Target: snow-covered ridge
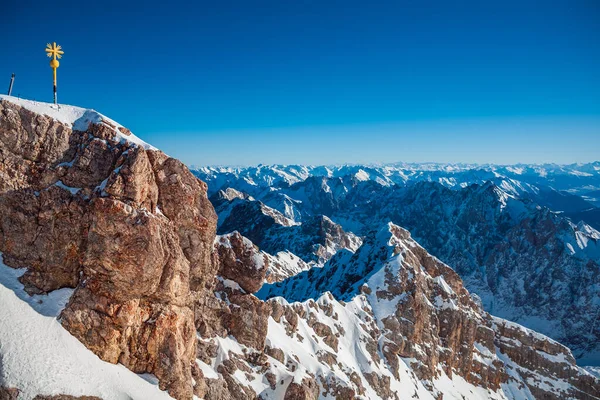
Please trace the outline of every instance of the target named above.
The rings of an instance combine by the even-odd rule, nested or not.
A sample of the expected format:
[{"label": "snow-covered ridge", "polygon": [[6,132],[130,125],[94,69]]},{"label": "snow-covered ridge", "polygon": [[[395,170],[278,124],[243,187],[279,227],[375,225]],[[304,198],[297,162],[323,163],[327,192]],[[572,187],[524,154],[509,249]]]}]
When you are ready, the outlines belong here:
[{"label": "snow-covered ridge", "polygon": [[[493,314],[519,323],[569,345],[578,359],[597,365],[596,348],[600,336],[595,319],[598,295],[597,266],[600,261],[600,235],[593,211],[600,211],[575,192],[558,191],[547,185],[557,182],[571,189],[582,190],[580,178],[571,174],[551,175],[560,169],[578,168],[592,171],[591,165],[546,166],[546,174],[551,180],[529,183],[522,179],[532,168],[510,168],[522,178],[505,177],[498,168],[491,172],[471,170],[458,174],[458,167],[443,172],[440,165],[416,166],[439,169],[434,173],[412,170],[398,170],[399,166],[385,167],[347,166],[317,170],[313,167],[291,167],[286,171],[304,171],[295,178],[304,180],[289,184],[268,167],[240,169],[210,169],[211,175],[202,175],[202,171],[196,171],[196,175],[208,181],[209,190],[235,191],[237,197],[261,202],[306,227],[306,222],[318,215],[325,215],[345,230],[361,237],[389,220],[409,230],[426,249],[462,274],[468,289],[480,296],[484,308]],[[302,300],[315,294],[304,286],[309,280],[289,280],[290,286],[287,291]],[[407,179],[386,185],[380,182],[393,176],[395,172]],[[352,257],[352,253],[342,250],[331,259]],[[316,295],[326,291],[335,291],[335,285],[324,285]],[[231,215],[216,207],[220,220]],[[242,231],[243,221],[228,227]],[[252,240],[266,230],[253,232]],[[546,279],[555,272],[560,279]],[[299,271],[300,277],[309,276],[309,272]],[[311,176],[301,178],[308,169]],[[276,249],[296,252],[288,247]],[[567,313],[566,303],[573,307]],[[279,165],[276,171],[287,170]],[[281,270],[298,271],[291,267]]]},{"label": "snow-covered ridge", "polygon": [[[266,344],[271,348],[281,349],[279,363],[270,358],[272,374],[282,381],[292,379],[299,384],[306,375],[321,377],[323,398],[338,385],[354,388],[367,399],[440,398],[522,399],[543,397],[542,392],[550,392],[561,398],[576,398],[572,385],[588,373],[576,366],[571,351],[554,341],[523,326],[486,314],[471,298],[454,271],[429,254],[401,227],[388,223],[378,231],[371,234],[356,253],[343,252],[329,261],[324,267],[314,267],[282,282],[265,286],[256,294],[260,298],[270,298],[270,302],[285,310],[270,317]],[[468,331],[471,323],[478,327],[474,342],[459,334],[452,340],[445,339],[450,326],[458,332]],[[243,378],[243,383],[255,387],[257,392],[270,393],[263,381]],[[526,364],[526,368],[514,361],[528,352],[538,365]],[[493,376],[507,372],[508,378],[495,387]],[[373,380],[373,376],[389,381],[386,391]],[[558,371],[569,371],[564,375],[547,374],[549,364]],[[455,362],[469,348],[466,364]],[[212,372],[219,366],[217,361],[210,364]],[[226,350],[232,347],[221,342],[219,346]],[[457,337],[465,342],[456,344]],[[292,310],[299,314],[295,319]]]},{"label": "snow-covered ridge", "polygon": [[460,188],[473,183],[482,183],[490,180],[510,191],[517,193],[537,190],[530,185],[548,186],[558,190],[568,190],[583,194],[600,188],[600,161],[594,162],[563,165],[557,164],[528,164],[506,165],[482,164],[407,163],[376,164],[356,165],[303,166],[295,165],[261,165],[254,167],[219,167],[215,166],[191,167],[199,177],[209,183],[211,192],[231,187],[254,194],[246,187],[255,187],[291,185],[304,181],[311,177],[319,177],[334,178],[352,176],[358,181],[371,180],[383,186],[404,185],[412,182],[425,181],[437,182],[449,188]]},{"label": "snow-covered ridge", "polygon": [[50,117],[57,121],[70,127],[74,130],[86,131],[90,123],[97,124],[103,124],[114,129],[115,133],[114,140],[118,142],[127,141],[142,147],[147,150],[157,150],[156,148],[140,139],[120,124],[113,120],[94,110],[68,105],[55,104],[23,99],[17,97],[5,95],[0,95],[0,101],[6,101],[20,106],[32,112]]}]

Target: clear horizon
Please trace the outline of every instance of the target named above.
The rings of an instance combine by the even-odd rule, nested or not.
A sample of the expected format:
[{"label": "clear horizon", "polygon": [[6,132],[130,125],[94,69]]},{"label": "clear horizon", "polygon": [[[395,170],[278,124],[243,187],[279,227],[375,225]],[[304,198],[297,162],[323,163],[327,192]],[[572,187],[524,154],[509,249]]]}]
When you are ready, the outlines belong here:
[{"label": "clear horizon", "polygon": [[8,85],[11,73],[17,73],[12,95],[52,102],[51,71],[43,50],[46,43],[56,41],[66,51],[58,71],[58,102],[95,109],[131,129],[136,135],[189,165],[231,165],[286,164],[320,165],[407,162],[525,164],[590,162],[600,160],[600,3],[586,0],[552,2],[542,7],[534,1],[493,3],[468,1],[460,7],[440,1],[417,4],[406,2],[367,4],[357,1],[284,4],[276,1],[238,2],[231,4],[195,3],[111,2],[78,8],[66,1],[10,3],[3,6],[5,31],[13,33],[0,38],[5,57],[0,65],[0,85]]},{"label": "clear horizon", "polygon": [[193,170],[200,168],[222,168],[241,169],[263,167],[273,167],[277,166],[288,167],[296,166],[313,168],[324,167],[342,167],[346,166],[373,167],[391,166],[399,164],[416,165],[443,165],[469,167],[485,167],[489,166],[502,167],[531,166],[537,166],[541,167],[554,165],[559,167],[566,166],[595,164],[600,163],[600,160],[586,162],[565,164],[557,163],[526,163],[504,164],[486,163],[488,164],[456,162],[458,163],[447,162],[449,163],[432,161],[412,162],[400,161],[381,163],[349,163],[327,164],[267,164],[261,163],[257,164],[245,165],[212,164],[208,165],[188,164],[188,167]]}]

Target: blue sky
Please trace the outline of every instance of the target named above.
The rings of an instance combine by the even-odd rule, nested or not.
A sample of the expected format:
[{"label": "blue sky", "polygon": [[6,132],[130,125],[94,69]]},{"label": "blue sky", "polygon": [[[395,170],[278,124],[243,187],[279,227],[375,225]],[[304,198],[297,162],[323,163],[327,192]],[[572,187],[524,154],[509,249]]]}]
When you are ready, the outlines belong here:
[{"label": "blue sky", "polygon": [[17,73],[13,95],[52,101],[51,71],[43,50],[46,43],[54,40],[66,50],[58,72],[59,102],[93,108],[126,125],[140,137],[189,164],[244,165],[262,163],[303,163],[316,164],[407,161],[474,162],[486,163],[547,162],[567,163],[600,159],[600,3],[595,0],[547,1],[425,1],[421,2],[297,1],[145,2],[36,2],[24,0],[2,3],[0,85],[8,84],[10,73]]}]

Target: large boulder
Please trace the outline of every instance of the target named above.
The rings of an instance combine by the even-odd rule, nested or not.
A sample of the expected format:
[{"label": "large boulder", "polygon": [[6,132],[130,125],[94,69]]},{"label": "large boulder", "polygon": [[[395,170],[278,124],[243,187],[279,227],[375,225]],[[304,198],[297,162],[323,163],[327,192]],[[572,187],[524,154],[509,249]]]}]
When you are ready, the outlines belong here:
[{"label": "large boulder", "polygon": [[215,246],[219,256],[219,275],[225,278],[233,281],[239,284],[242,289],[248,293],[254,293],[258,291],[264,282],[269,262],[266,255],[258,250],[252,242],[235,231],[235,232],[218,237]]}]

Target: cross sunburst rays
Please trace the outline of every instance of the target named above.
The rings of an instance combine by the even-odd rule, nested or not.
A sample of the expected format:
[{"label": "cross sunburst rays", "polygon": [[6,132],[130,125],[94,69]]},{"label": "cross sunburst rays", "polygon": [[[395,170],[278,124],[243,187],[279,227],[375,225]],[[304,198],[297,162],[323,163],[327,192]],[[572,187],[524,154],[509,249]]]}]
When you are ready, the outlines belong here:
[{"label": "cross sunburst rays", "polygon": [[55,59],[60,59],[64,53],[61,46],[56,44],[56,42],[51,43],[53,44],[48,43],[46,47],[45,52],[46,52],[48,57],[51,57]]}]

